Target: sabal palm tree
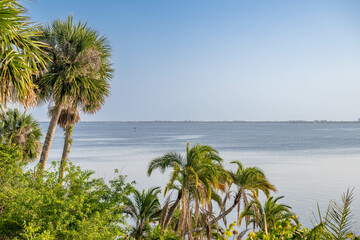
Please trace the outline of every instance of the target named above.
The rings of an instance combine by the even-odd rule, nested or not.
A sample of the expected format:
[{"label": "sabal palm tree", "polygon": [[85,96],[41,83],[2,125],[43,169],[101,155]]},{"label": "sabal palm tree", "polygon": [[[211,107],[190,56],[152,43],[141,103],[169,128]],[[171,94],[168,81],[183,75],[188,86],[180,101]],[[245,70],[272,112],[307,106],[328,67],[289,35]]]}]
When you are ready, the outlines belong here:
[{"label": "sabal palm tree", "polygon": [[290,211],[291,207],[287,205],[276,203],[284,197],[282,196],[275,198],[271,195],[265,202],[263,207],[258,199],[256,199],[251,201],[241,214],[240,221],[245,217],[249,217],[250,219],[248,223],[252,223],[257,226],[263,231],[267,234],[275,227],[277,222],[284,220],[289,218],[294,220],[298,224],[297,219],[294,214]]},{"label": "sabal palm tree", "polygon": [[225,173],[222,166],[222,160],[215,149],[207,145],[195,145],[191,148],[189,148],[189,142],[187,145],[185,157],[177,153],[171,152],[164,155],[151,161],[148,168],[148,176],[156,169],[160,169],[163,173],[167,169],[172,169],[170,180],[165,189],[165,193],[169,190],[174,189],[178,190],[178,196],[175,202],[168,212],[164,226],[166,228],[175,210],[181,202],[181,212],[177,229],[181,231],[181,235],[184,236],[186,232],[191,240],[191,230],[192,226],[191,222],[190,203],[195,199],[199,206],[200,204],[206,208],[206,205],[211,202],[213,189],[219,189],[219,180]]},{"label": "sabal palm tree", "polygon": [[41,154],[39,170],[42,172],[45,168],[50,148],[60,114],[64,106],[71,106],[76,109],[89,113],[94,113],[101,108],[110,92],[110,87],[109,82],[112,76],[112,70],[110,62],[110,47],[105,37],[101,36],[95,31],[82,22],[75,24],[72,17],[68,17],[68,19],[64,21],[58,19],[53,22],[43,30],[44,34],[42,40],[50,46],[49,53],[50,60],[47,66],[49,71],[42,77],[35,80],[38,87],[38,94],[41,101],[50,102],[55,106],[51,118]]},{"label": "sabal palm tree", "polygon": [[141,192],[135,189],[133,195],[132,199],[130,198],[126,198],[125,203],[126,207],[124,212],[128,214],[132,217],[135,222],[135,227],[133,231],[133,236],[137,239],[142,239],[144,231],[148,223],[159,220],[161,212],[161,206],[159,201],[156,195],[161,192],[159,187],[154,187],[156,188],[151,188],[146,191],[144,190]]},{"label": "sabal palm tree", "polygon": [[45,66],[45,60],[44,62],[45,52],[42,50],[46,45],[33,39],[41,35],[41,31],[39,26],[34,25],[30,22],[28,17],[24,15],[26,10],[19,4],[20,0],[2,0],[0,3],[0,107],[2,110],[8,101],[21,103],[26,107],[35,104],[35,97],[33,77],[42,73]]},{"label": "sabal palm tree", "polygon": [[22,113],[17,109],[13,110],[9,109],[4,113],[0,114],[1,121],[0,122],[0,139],[5,142],[21,146],[23,158],[24,162],[28,162],[36,159],[38,156],[41,149],[41,139],[42,135],[41,131],[41,127],[37,121],[33,119],[30,114]]}]

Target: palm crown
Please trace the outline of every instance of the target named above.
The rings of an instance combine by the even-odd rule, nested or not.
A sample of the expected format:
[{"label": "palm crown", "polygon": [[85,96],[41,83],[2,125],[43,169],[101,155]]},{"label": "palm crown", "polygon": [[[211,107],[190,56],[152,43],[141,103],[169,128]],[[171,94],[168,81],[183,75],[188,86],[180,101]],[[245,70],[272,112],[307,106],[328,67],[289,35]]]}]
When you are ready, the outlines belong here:
[{"label": "palm crown", "polygon": [[109,96],[110,90],[109,80],[112,78],[112,68],[109,60],[110,56],[110,47],[105,37],[100,36],[97,32],[83,23],[73,24],[73,17],[68,17],[67,21],[55,20],[51,25],[44,28],[44,37],[41,39],[50,46],[49,52],[49,56],[51,60],[48,64],[48,71],[42,78],[38,78],[35,82],[38,86],[40,99],[44,101],[50,101],[57,105],[67,103],[72,103],[80,106],[82,111],[91,113],[96,111],[103,105],[105,97]]},{"label": "palm crown", "polygon": [[141,239],[143,233],[146,228],[146,224],[152,221],[158,220],[160,216],[161,210],[160,212],[161,206],[156,194],[160,193],[160,187],[151,188],[146,191],[144,190],[141,192],[135,189],[133,193],[133,198],[126,198],[125,202],[126,206],[124,211],[132,217],[136,224],[136,226],[133,230],[133,236],[137,239]]},{"label": "palm crown", "polygon": [[22,147],[23,159],[26,162],[33,160],[37,158],[41,149],[41,143],[40,141],[42,136],[41,129],[40,125],[34,120],[30,114],[21,113],[16,109],[12,110],[10,108],[7,112],[0,115],[1,120],[0,123],[0,138],[4,141],[12,144],[16,144]]},{"label": "palm crown", "polygon": [[258,199],[252,200],[242,213],[240,217],[241,219],[248,216],[251,220],[247,223],[252,223],[259,228],[267,233],[271,231],[275,227],[277,222],[289,218],[293,219],[297,223],[298,223],[297,219],[294,214],[290,211],[291,207],[287,205],[278,203],[279,200],[283,198],[283,196],[277,197],[270,196],[265,202],[263,207]]}]

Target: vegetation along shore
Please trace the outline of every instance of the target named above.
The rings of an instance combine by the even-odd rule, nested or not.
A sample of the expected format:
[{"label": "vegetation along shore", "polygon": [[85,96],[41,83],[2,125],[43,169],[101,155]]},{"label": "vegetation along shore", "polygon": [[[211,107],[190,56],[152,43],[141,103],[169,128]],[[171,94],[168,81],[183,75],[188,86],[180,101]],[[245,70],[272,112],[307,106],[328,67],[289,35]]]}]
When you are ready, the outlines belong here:
[{"label": "vegetation along shore", "polygon": [[[84,22],[75,22],[72,16],[62,19],[57,19],[48,24],[40,25],[31,22],[19,0],[0,0],[1,53],[0,74],[0,140],[0,239],[184,239],[318,239],[360,239],[353,234],[353,217],[351,209],[353,190],[349,189],[343,194],[341,202],[330,201],[325,213],[319,208],[313,215],[313,228],[303,228],[297,216],[285,202],[284,196],[273,195],[278,190],[257,166],[245,166],[239,161],[233,161],[231,169],[226,169],[217,150],[210,146],[200,144],[186,145],[185,154],[169,152],[149,161],[148,172],[149,177],[169,170],[171,174],[164,189],[158,187],[142,190],[136,188],[135,182],[127,182],[126,177],[115,170],[116,177],[108,182],[101,178],[92,177],[93,171],[83,170],[68,161],[72,140],[72,131],[79,119],[79,113],[94,114],[102,107],[110,93],[110,81],[113,75],[113,69],[110,61],[111,49],[107,39]],[[25,110],[38,104],[49,104],[50,123],[44,137],[39,123],[30,115],[17,109],[11,109],[14,103],[23,105]],[[57,125],[64,130],[64,144],[63,151],[57,162],[47,163],[48,156]],[[27,170],[28,163],[38,161],[35,169]],[[165,202],[160,202],[158,195],[163,193],[166,197]],[[229,213],[236,213],[236,218],[230,219]]]}]

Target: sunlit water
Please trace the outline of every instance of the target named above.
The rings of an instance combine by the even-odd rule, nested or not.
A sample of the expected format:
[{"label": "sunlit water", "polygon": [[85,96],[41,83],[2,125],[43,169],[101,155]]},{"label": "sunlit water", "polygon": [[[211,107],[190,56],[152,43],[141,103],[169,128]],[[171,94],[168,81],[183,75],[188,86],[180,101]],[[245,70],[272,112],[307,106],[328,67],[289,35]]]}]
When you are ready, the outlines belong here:
[{"label": "sunlit water", "polygon": [[[114,176],[114,169],[117,168],[131,180],[135,180],[139,189],[147,188],[153,186],[165,186],[169,177],[169,173],[162,174],[157,171],[149,178],[146,173],[147,166],[152,159],[170,151],[185,153],[186,142],[207,144],[212,146],[219,151],[228,169],[234,168],[229,161],[240,160],[245,166],[257,166],[264,170],[269,179],[278,189],[278,195],[284,195],[282,202],[292,206],[294,212],[300,215],[305,226],[311,227],[310,214],[316,210],[317,201],[324,211],[329,201],[333,199],[340,201],[341,194],[350,187],[355,187],[355,200],[352,206],[355,216],[356,223],[354,229],[360,233],[360,123],[333,124],[287,123],[224,123],[220,122],[216,123],[172,122],[173,123],[155,122],[81,122],[74,127],[74,140],[69,159],[86,169],[96,170],[95,176],[110,179]],[[63,132],[59,127],[55,135],[49,158],[50,161],[60,160],[63,141]],[[231,215],[229,220],[235,220],[235,215]],[[46,129],[47,123],[42,125]]]}]

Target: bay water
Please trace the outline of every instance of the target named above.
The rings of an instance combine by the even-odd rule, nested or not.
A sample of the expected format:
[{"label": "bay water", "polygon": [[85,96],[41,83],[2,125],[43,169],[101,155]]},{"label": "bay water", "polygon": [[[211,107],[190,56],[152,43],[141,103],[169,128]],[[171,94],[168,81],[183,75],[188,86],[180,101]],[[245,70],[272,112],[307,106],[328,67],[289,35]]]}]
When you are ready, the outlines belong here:
[{"label": "bay water", "polygon": [[[307,227],[312,227],[310,219],[313,211],[317,211],[317,202],[324,212],[329,201],[334,200],[340,202],[342,193],[349,188],[354,188],[354,195],[355,199],[352,206],[356,221],[354,228],[358,234],[360,229],[360,123],[260,123],[238,122],[80,122],[74,127],[73,142],[69,159],[85,169],[95,170],[95,177],[103,177],[108,180],[115,176],[114,169],[119,169],[122,174],[127,175],[129,181],[135,180],[137,188],[144,189],[154,186],[160,186],[164,188],[169,179],[169,172],[163,174],[156,170],[149,178],[147,174],[147,166],[151,160],[168,152],[172,151],[185,154],[186,145],[187,141],[192,145],[197,143],[210,145],[218,150],[226,168],[236,170],[236,166],[230,162],[238,159],[246,166],[257,166],[263,170],[272,184],[278,188],[277,196],[282,195],[286,196],[280,202],[290,205],[295,213],[299,214],[301,222]],[[64,136],[62,129],[57,128],[48,161],[58,161],[61,157]],[[45,135],[48,123],[42,123]],[[232,214],[229,220],[234,221],[236,214]]]}]

